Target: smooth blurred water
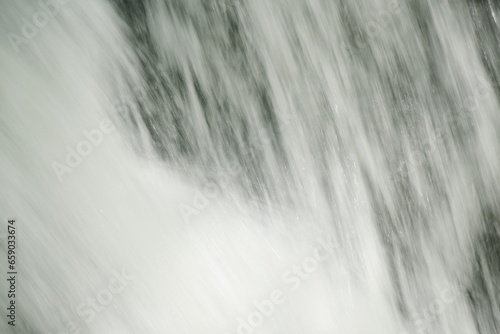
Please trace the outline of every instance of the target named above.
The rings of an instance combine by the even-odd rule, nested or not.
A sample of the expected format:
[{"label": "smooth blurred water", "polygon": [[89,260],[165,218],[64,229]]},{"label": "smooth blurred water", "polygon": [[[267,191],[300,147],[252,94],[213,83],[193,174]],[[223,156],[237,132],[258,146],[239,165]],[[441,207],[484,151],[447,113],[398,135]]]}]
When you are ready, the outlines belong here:
[{"label": "smooth blurred water", "polygon": [[[34,3],[4,4],[0,22],[6,38],[1,40],[0,123],[0,210],[2,222],[15,216],[19,227],[19,291],[16,329],[0,321],[4,333],[355,333],[499,333],[499,192],[498,7],[492,1],[344,1],[214,0],[81,2],[74,0],[53,9],[50,19],[32,38],[15,47],[10,33],[21,35],[23,24],[42,8]],[[83,131],[96,130],[107,117],[116,125],[80,164],[58,178],[53,162],[65,164],[66,155],[86,139]],[[89,320],[80,306],[107,289],[116,272],[125,270],[133,279]],[[277,289],[285,299],[255,327],[247,323],[261,301],[270,300]],[[310,272],[298,272],[309,260],[318,263]],[[0,226],[1,246],[5,251],[5,228]],[[320,262],[313,256],[331,248]],[[8,303],[4,292],[0,292],[2,305]],[[5,280],[0,280],[0,290],[7,291]],[[7,271],[2,259],[1,272]]]}]

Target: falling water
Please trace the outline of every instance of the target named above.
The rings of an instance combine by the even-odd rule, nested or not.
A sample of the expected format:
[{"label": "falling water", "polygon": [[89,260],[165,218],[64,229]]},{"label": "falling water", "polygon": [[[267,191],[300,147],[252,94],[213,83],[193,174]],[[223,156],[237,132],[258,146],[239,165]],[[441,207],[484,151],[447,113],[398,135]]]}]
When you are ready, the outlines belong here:
[{"label": "falling water", "polygon": [[[17,266],[16,327],[3,315],[1,333],[181,333],[194,334],[461,333],[500,333],[500,284],[499,129],[499,6],[490,0],[422,1],[401,0],[337,1],[232,0],[48,1],[3,4],[0,24],[5,38],[0,40],[0,110],[0,214],[0,274],[7,277],[7,220],[17,220]],[[7,314],[9,283],[0,279],[2,313]]]}]

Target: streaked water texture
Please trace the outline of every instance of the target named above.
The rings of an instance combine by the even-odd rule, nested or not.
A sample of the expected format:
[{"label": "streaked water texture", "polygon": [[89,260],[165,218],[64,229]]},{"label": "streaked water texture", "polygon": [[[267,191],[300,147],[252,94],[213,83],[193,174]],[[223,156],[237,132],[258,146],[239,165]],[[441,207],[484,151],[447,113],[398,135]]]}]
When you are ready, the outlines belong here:
[{"label": "streaked water texture", "polygon": [[[0,40],[0,157],[0,248],[5,251],[6,220],[15,216],[19,229],[19,290],[16,328],[0,322],[1,333],[104,333],[269,334],[385,333],[487,334],[500,333],[500,312],[499,103],[500,7],[493,0],[417,1],[383,0],[351,1],[303,0],[146,0],[74,1],[37,3],[25,1],[1,5],[0,23],[5,38]],[[0,301],[5,305],[7,282],[0,278]],[[47,23],[41,24],[40,11],[47,13]],[[32,23],[37,34],[24,35]],[[7,273],[5,261],[0,260],[0,272]]]}]

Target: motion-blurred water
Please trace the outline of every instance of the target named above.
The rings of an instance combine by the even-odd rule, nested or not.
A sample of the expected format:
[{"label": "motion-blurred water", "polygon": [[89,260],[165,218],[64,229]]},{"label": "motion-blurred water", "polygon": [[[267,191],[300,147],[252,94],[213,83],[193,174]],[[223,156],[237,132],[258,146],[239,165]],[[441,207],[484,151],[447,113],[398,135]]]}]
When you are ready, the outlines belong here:
[{"label": "motion-blurred water", "polygon": [[[0,321],[1,333],[267,333],[397,333],[500,333],[500,312],[499,103],[499,6],[491,0],[419,1],[234,0],[64,1],[2,3],[0,63],[0,141],[1,149],[0,180],[0,247],[6,252],[6,219],[15,217],[18,225],[18,284],[16,328]],[[0,279],[2,309],[8,304],[6,279]],[[6,276],[6,255],[1,255],[0,270]]]}]

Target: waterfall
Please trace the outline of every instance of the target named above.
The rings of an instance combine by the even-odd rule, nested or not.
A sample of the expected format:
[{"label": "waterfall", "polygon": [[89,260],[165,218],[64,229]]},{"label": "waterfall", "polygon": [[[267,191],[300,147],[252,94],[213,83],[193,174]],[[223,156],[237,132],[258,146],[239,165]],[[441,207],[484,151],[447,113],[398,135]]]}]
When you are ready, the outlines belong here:
[{"label": "waterfall", "polygon": [[[490,0],[424,1],[378,0],[365,1],[203,0],[46,0],[3,4],[0,67],[3,78],[0,90],[0,273],[9,279],[9,220],[16,220],[16,294],[9,298],[12,282],[0,279],[0,299],[5,314],[0,324],[1,333],[183,333],[190,334],[347,333],[437,333],[500,333],[500,283],[499,130],[499,6]],[[9,317],[11,301],[15,304],[15,327]]]}]

